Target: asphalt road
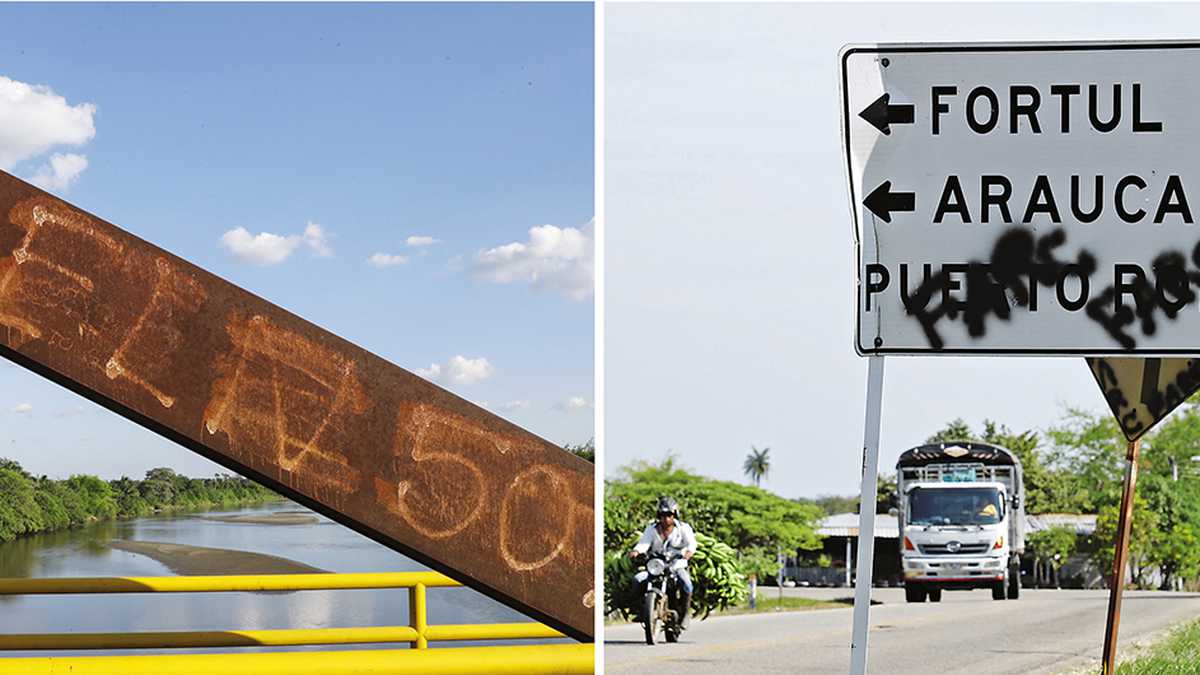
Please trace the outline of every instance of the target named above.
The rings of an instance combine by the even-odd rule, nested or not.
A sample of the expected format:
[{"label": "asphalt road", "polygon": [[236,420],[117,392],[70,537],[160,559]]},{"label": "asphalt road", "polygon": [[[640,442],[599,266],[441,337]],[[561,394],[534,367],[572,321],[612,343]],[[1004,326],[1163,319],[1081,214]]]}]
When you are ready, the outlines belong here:
[{"label": "asphalt road", "polygon": [[[1108,591],[1024,590],[1019,601],[992,601],[989,591],[945,592],[941,603],[906,604],[901,589],[874,589],[873,598],[884,603],[871,607],[868,670],[872,673],[1003,674],[1072,672],[1099,662],[1104,633]],[[640,670],[657,675],[685,672],[689,675],[745,673],[749,672],[842,673],[849,672],[852,609],[839,609],[718,617],[694,623],[677,644],[645,645],[640,624],[606,626],[605,635],[605,672],[622,673]],[[1125,592],[1119,636],[1119,656],[1134,646],[1152,641],[1173,624],[1200,617],[1200,594],[1139,591]],[[813,597],[848,596],[851,591],[814,589]]]}]

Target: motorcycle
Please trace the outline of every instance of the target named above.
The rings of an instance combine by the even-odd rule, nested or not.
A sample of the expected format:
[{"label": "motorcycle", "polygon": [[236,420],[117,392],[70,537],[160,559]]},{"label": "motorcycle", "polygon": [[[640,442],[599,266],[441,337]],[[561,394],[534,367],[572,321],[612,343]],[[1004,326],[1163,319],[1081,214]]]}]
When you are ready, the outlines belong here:
[{"label": "motorcycle", "polygon": [[680,556],[674,556],[669,560],[660,554],[653,554],[645,559],[644,569],[648,576],[646,580],[642,608],[642,620],[647,645],[655,645],[657,632],[661,629],[667,642],[674,643],[684,629],[682,623],[685,612],[690,610],[686,607],[681,607],[683,594],[679,583],[674,573],[675,569],[687,566],[687,561]]}]

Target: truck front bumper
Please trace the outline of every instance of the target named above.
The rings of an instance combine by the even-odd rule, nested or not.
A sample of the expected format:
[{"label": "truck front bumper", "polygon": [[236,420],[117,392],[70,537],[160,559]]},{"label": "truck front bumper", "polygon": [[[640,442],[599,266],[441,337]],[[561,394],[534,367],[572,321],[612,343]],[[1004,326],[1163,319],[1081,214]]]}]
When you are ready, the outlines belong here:
[{"label": "truck front bumper", "polygon": [[997,581],[1003,581],[1006,571],[1007,556],[984,557],[931,556],[903,557],[902,564],[906,582],[965,588],[989,587]]}]

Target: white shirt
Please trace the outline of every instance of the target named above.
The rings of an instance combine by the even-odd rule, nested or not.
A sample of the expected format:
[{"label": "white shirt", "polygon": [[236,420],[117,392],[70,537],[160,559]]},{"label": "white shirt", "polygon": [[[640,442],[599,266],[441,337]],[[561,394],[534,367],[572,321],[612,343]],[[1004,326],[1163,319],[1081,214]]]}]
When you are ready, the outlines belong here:
[{"label": "white shirt", "polygon": [[698,548],[698,543],[693,530],[688,524],[680,520],[676,519],[674,528],[664,541],[658,530],[657,521],[649,524],[644,531],[633,550],[640,554],[644,554],[648,551],[659,554],[665,554],[668,548],[689,555],[695,552]]}]

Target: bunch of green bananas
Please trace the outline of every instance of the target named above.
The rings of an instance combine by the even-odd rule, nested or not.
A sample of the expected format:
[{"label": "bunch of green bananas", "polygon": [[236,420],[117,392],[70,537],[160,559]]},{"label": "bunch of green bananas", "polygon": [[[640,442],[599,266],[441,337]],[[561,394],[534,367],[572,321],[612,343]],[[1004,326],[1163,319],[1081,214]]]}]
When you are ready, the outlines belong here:
[{"label": "bunch of green bananas", "polygon": [[625,619],[635,618],[640,610],[642,600],[641,595],[634,587],[633,578],[637,571],[637,565],[633,559],[629,558],[627,550],[605,554],[604,587],[606,614],[618,613]]},{"label": "bunch of green bananas", "polygon": [[[706,618],[711,611],[721,609],[744,602],[748,593],[746,577],[738,571],[737,554],[733,548],[707,535],[697,534],[699,548],[690,560],[689,568],[694,585],[691,607],[692,615]],[[637,617],[642,601],[641,595],[634,586],[633,577],[639,566],[629,557],[627,551],[606,553],[604,569],[605,575],[605,605],[607,614],[618,614],[627,619]]]},{"label": "bunch of green bananas", "polygon": [[724,609],[732,605],[737,605],[745,601],[748,591],[746,578],[738,569],[737,551],[726,544],[704,534],[696,534],[699,547],[689,565],[695,588],[692,600],[692,615],[706,618],[711,611]]}]

